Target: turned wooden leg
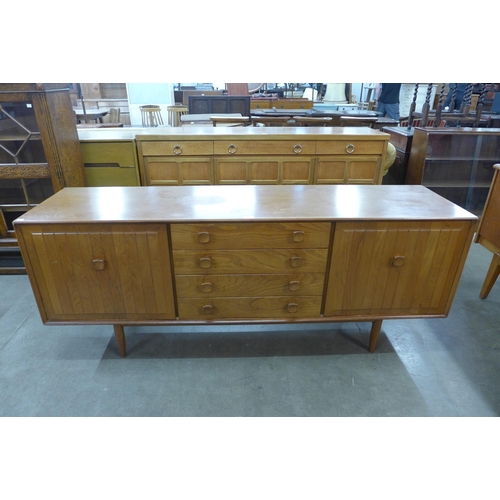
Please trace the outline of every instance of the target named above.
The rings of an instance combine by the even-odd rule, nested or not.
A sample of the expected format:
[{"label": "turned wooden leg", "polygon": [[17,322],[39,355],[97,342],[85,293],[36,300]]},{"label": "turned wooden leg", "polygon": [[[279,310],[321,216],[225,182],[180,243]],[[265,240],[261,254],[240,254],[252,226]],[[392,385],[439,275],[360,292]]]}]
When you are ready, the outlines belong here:
[{"label": "turned wooden leg", "polygon": [[496,253],[493,256],[493,257],[489,268],[484,282],[480,292],[480,298],[486,299],[488,295],[496,281],[500,273],[500,254]]},{"label": "turned wooden leg", "polygon": [[374,352],[375,350],[379,335],[381,330],[382,322],[384,320],[377,320],[372,322],[372,326],[370,335],[369,344],[369,350],[370,352]]},{"label": "turned wooden leg", "polygon": [[122,358],[126,356],[126,344],[124,332],[124,326],[122,325],[113,325],[114,331],[115,336],[117,344],[119,354]]}]

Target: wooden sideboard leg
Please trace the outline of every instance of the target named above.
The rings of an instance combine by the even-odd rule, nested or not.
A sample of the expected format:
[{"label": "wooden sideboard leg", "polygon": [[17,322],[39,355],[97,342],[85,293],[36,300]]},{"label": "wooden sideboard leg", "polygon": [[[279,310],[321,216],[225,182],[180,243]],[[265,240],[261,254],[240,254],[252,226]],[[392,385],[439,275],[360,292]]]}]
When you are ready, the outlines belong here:
[{"label": "wooden sideboard leg", "polygon": [[480,293],[480,298],[485,299],[487,298],[500,273],[500,254],[496,253],[493,256],[493,257],[482,287]]},{"label": "wooden sideboard leg", "polygon": [[384,320],[377,320],[372,322],[372,326],[370,335],[369,344],[369,350],[370,352],[374,352],[375,350],[379,335],[381,330],[382,322]]},{"label": "wooden sideboard leg", "polygon": [[114,331],[115,336],[117,344],[119,354],[122,358],[126,356],[126,344],[124,332],[124,326],[122,325],[113,325]]}]

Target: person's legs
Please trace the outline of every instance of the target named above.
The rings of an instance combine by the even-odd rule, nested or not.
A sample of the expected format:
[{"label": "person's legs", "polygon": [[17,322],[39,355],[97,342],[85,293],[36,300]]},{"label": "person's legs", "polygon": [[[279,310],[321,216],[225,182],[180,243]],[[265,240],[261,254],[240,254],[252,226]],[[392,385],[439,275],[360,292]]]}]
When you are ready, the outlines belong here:
[{"label": "person's legs", "polygon": [[379,101],[377,105],[376,111],[381,114],[379,115],[382,117],[386,116],[387,112],[386,105],[383,103]]},{"label": "person's legs", "polygon": [[384,104],[385,108],[385,114],[390,118],[398,121],[400,120],[400,116],[399,107],[400,109],[399,103],[394,103],[396,104]]}]

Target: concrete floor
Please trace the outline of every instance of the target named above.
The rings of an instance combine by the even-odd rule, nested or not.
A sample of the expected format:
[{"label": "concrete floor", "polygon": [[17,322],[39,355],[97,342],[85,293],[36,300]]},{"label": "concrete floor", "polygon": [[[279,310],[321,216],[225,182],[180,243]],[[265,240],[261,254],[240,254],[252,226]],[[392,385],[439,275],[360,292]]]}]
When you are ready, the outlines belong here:
[{"label": "concrete floor", "polygon": [[111,326],[42,326],[27,276],[0,275],[0,416],[426,416],[496,416],[500,414],[500,283],[496,284],[486,301],[478,297],[492,254],[473,242],[449,318],[443,319],[388,320],[384,322],[376,353],[371,354],[366,349],[370,323],[338,323],[329,325],[198,327],[126,327],[128,357],[119,359]]}]

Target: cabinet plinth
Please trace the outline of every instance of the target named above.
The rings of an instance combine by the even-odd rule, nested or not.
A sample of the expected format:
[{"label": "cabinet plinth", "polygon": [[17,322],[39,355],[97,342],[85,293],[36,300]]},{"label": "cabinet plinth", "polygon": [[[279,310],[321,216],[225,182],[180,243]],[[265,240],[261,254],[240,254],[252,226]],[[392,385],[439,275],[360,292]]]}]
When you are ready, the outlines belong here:
[{"label": "cabinet plinth", "polygon": [[114,324],[120,355],[126,355],[123,326],[137,324],[181,324],[372,321],[369,350],[374,351],[383,318],[445,317],[449,311],[477,222],[477,217],[421,186],[210,186],[66,188],[15,221],[15,227],[42,319],[45,323]]}]

